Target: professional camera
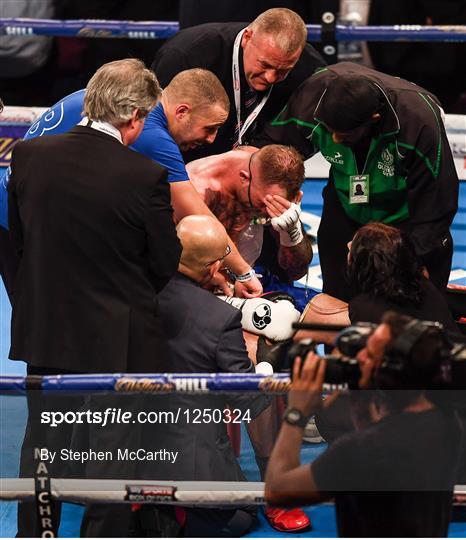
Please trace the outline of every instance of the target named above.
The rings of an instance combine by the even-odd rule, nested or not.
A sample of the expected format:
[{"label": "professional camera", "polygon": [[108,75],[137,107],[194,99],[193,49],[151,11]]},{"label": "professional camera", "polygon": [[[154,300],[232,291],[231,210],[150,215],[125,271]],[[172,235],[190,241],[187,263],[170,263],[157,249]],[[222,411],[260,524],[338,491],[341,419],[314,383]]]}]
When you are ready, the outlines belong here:
[{"label": "professional camera", "polygon": [[[347,384],[350,388],[356,387],[360,376],[360,371],[356,355],[366,344],[367,338],[377,325],[363,323],[356,326],[349,326],[340,331],[335,340],[335,344],[341,355],[324,355],[326,362],[325,382],[334,385],[340,385]],[[304,359],[310,351],[316,352],[317,343],[310,339],[305,339],[298,342],[288,341],[274,345],[265,352],[259,343],[258,356],[272,364],[274,371],[291,371],[295,360],[298,356]]]},{"label": "professional camera", "polygon": [[[358,362],[355,358],[335,355],[319,355],[326,360],[325,382],[329,384],[339,385],[347,383],[351,387],[356,386],[360,376],[360,372]],[[316,352],[316,343],[310,339],[305,339],[295,343],[280,344],[274,352],[275,356],[275,360],[271,362],[274,366],[281,365],[281,371],[291,371],[295,360],[298,356],[304,359],[310,351]]]},{"label": "professional camera", "polygon": [[[387,350],[383,361],[378,370],[378,375],[385,375],[387,380],[391,378],[396,386],[408,385],[419,378],[426,387],[437,389],[466,389],[466,346],[462,344],[452,343],[446,335],[441,324],[423,321],[413,320],[399,338],[392,343]],[[359,365],[356,356],[366,345],[367,339],[378,325],[368,323],[361,323],[341,329],[334,341],[340,355],[321,355],[326,361],[325,383],[337,385],[347,384],[349,388],[356,388],[360,375]],[[266,352],[267,358],[261,358],[271,363],[275,371],[292,371],[293,363],[298,356],[304,359],[310,351],[316,352],[317,343],[308,338],[295,343],[290,340],[273,346]],[[435,368],[428,372],[428,384],[422,378],[427,372],[409,361],[412,349],[422,335],[429,330],[439,333],[442,342]],[[296,329],[323,329],[321,325],[317,328],[309,328],[309,324],[295,324]],[[329,330],[336,330],[332,326]],[[263,353],[258,350],[258,355]]]}]

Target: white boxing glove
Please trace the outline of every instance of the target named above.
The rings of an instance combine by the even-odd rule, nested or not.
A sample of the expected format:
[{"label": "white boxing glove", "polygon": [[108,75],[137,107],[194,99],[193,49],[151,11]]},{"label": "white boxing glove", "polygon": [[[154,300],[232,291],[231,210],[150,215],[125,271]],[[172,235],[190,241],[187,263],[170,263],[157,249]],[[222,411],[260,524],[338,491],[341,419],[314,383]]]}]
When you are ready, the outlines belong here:
[{"label": "white boxing glove", "polygon": [[286,247],[291,247],[300,243],[303,239],[302,226],[300,220],[301,208],[299,204],[291,203],[291,206],[279,216],[271,219],[271,225],[275,231],[279,232],[280,240],[280,244]]},{"label": "white boxing glove", "polygon": [[289,300],[280,300],[277,302],[272,302],[264,298],[254,298],[248,299],[233,297],[219,296],[219,298],[234,306],[242,311],[242,325],[243,329],[257,335],[262,335],[273,341],[282,341],[291,338],[294,333],[292,326],[293,323],[298,321],[300,317],[300,313]]}]

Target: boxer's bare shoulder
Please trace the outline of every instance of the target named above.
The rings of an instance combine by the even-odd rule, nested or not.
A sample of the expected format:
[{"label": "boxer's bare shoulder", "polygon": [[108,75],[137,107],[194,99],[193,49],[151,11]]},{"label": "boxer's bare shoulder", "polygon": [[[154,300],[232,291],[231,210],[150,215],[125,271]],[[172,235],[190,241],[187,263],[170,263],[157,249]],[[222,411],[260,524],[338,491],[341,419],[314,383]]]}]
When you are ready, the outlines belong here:
[{"label": "boxer's bare shoulder", "polygon": [[225,162],[220,158],[224,156],[210,156],[188,163],[187,168],[190,180],[208,207],[225,227],[228,233],[233,239],[250,222],[250,215],[239,203],[233,195],[228,192],[224,185],[225,173]]}]

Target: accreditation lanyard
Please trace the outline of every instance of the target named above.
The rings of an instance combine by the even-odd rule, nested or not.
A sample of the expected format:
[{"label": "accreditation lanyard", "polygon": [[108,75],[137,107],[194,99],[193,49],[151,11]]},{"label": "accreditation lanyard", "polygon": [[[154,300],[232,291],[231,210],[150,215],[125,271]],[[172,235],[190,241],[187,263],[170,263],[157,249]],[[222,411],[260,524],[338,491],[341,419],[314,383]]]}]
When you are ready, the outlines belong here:
[{"label": "accreditation lanyard", "polygon": [[87,117],[84,117],[79,123],[78,125],[88,127],[104,133],[113,137],[123,144],[121,133],[116,127],[111,124],[107,122],[97,121],[91,120]]},{"label": "accreditation lanyard", "polygon": [[259,114],[269,97],[272,90],[272,85],[265,94],[260,102],[249,115],[241,127],[241,89],[239,67],[239,50],[242,37],[246,29],[242,29],[237,35],[234,43],[232,61],[232,74],[234,95],[237,119],[238,140],[236,144],[241,145],[243,136]]}]

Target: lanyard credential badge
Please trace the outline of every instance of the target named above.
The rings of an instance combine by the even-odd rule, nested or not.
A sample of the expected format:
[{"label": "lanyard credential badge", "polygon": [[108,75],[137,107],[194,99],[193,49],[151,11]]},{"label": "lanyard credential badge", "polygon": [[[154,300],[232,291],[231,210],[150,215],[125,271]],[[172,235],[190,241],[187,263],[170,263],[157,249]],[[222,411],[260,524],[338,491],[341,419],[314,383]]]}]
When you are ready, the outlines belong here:
[{"label": "lanyard credential badge", "polygon": [[365,204],[369,203],[369,194],[370,186],[369,177],[368,173],[363,175],[354,175],[350,176],[349,189],[349,200],[350,204]]},{"label": "lanyard credential badge", "polygon": [[232,74],[234,95],[237,121],[238,135],[237,145],[241,145],[243,136],[259,114],[267,101],[272,90],[272,85],[268,90],[254,109],[246,119],[242,125],[241,122],[241,94],[239,54],[239,50],[243,34],[246,29],[242,29],[237,35],[234,43],[232,61]]}]

